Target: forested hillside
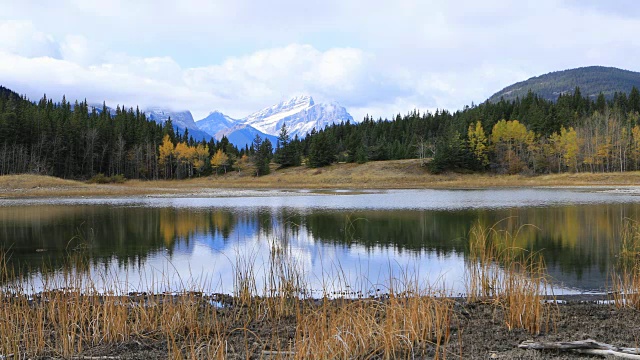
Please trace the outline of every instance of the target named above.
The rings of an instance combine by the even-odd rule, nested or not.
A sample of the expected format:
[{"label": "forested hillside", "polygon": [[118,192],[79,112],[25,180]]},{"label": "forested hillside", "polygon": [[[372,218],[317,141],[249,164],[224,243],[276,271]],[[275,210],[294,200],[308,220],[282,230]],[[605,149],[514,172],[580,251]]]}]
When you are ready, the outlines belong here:
[{"label": "forested hillside", "polygon": [[593,66],[553,72],[539,76],[511,85],[491,96],[488,101],[496,102],[503,98],[508,101],[518,98],[522,99],[530,91],[547,100],[556,101],[560,94],[572,94],[576,87],[580,88],[584,96],[594,99],[602,92],[607,99],[611,99],[616,92],[629,93],[634,86],[640,88],[640,73],[611,67]]}]

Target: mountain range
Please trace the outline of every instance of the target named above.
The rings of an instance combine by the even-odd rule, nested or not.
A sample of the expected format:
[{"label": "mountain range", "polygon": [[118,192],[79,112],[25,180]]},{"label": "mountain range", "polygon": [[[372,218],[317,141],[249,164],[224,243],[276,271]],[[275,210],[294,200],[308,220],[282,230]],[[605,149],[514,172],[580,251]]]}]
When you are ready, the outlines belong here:
[{"label": "mountain range", "polygon": [[172,124],[182,133],[187,129],[189,130],[189,134],[195,139],[200,140],[202,139],[209,140],[213,137],[204,131],[200,130],[196,124],[190,111],[172,111],[161,108],[149,108],[144,111],[148,119],[163,124],[171,117]]},{"label": "mountain range", "polygon": [[207,117],[195,122],[192,115],[189,111],[172,111],[160,108],[151,108],[144,110],[148,118],[159,123],[164,123],[170,117],[174,126],[182,133],[187,128],[190,135],[199,140],[203,138],[207,140],[214,138],[219,141],[225,135],[231,143],[239,147],[244,147],[251,144],[256,135],[260,135],[264,139],[269,139],[274,145],[283,125],[286,124],[290,136],[303,138],[314,129],[322,129],[326,126],[354,120],[344,107],[335,102],[327,103],[316,103],[311,96],[304,95],[294,97],[258,111],[240,119],[235,119],[218,111],[213,111]]},{"label": "mountain range", "polygon": [[640,73],[612,67],[594,66],[578,68],[552,72],[513,84],[492,95],[488,100],[492,102],[498,102],[502,98],[508,101],[515,100],[518,96],[521,100],[530,91],[547,100],[556,101],[560,94],[572,94],[577,86],[579,87],[582,95],[594,99],[602,92],[607,99],[611,99],[616,92],[629,93],[634,86],[640,89]]},{"label": "mountain range", "polygon": [[[256,135],[260,135],[263,139],[269,139],[274,145],[282,126],[286,124],[290,136],[303,138],[314,129],[322,129],[328,125],[355,120],[344,107],[335,102],[325,103],[316,103],[310,95],[300,95],[262,109],[240,119],[233,118],[218,111],[214,111],[201,120],[195,121],[190,111],[173,111],[158,107],[145,109],[148,118],[162,124],[170,117],[177,130],[183,133],[187,129],[193,138],[199,140],[221,139],[225,135],[233,145],[243,147],[251,144]],[[530,91],[547,100],[555,101],[560,94],[570,94],[579,86],[582,95],[595,99],[601,92],[607,98],[611,99],[615,93],[629,93],[634,86],[640,89],[640,73],[611,67],[592,66],[553,72],[538,76],[513,84],[494,94],[488,100],[493,103],[504,99],[509,101],[524,97]],[[98,111],[102,111],[102,106],[95,106]],[[114,110],[109,108],[113,115]]]},{"label": "mountain range", "polygon": [[305,95],[292,98],[275,105],[263,109],[239,121],[242,123],[248,125],[264,133],[272,135],[277,135],[283,124],[286,124],[289,133],[292,137],[296,136],[303,137],[314,129],[319,130],[330,124],[349,121],[353,122],[353,117],[347,112],[345,108],[334,102],[330,103],[315,103],[312,97]]}]

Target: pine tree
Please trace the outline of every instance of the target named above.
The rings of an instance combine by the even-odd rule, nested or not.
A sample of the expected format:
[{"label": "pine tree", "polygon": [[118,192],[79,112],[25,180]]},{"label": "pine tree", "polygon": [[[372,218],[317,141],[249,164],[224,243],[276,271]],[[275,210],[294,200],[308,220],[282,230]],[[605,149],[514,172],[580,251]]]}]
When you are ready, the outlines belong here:
[{"label": "pine tree", "polygon": [[313,168],[321,167],[329,165],[335,161],[335,154],[334,150],[335,146],[333,137],[326,131],[322,130],[312,137],[309,149],[308,165]]},{"label": "pine tree", "polygon": [[628,102],[629,109],[627,110],[634,112],[640,112],[640,91],[634,86],[633,85],[631,92],[629,93]]},{"label": "pine tree", "polygon": [[272,156],[273,150],[271,142],[267,139],[262,139],[259,134],[257,134],[253,141],[252,146],[253,153],[252,158],[254,164],[254,168],[256,176],[261,176],[269,174],[270,170],[269,166]]},{"label": "pine tree", "polygon": [[296,166],[300,164],[300,157],[295,143],[291,143],[289,135],[285,124],[282,125],[277,141],[275,156],[274,160],[283,168],[292,166]]}]

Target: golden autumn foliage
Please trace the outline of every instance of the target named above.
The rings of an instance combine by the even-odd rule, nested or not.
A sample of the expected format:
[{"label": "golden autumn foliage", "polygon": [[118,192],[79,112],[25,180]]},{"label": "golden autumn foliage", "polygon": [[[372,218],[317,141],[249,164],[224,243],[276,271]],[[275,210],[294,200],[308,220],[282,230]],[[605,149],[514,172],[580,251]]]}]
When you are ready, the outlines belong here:
[{"label": "golden autumn foliage", "polygon": [[229,159],[228,155],[226,154],[220,149],[214,155],[211,159],[211,164],[214,169],[216,169],[216,174],[219,167],[223,167],[226,174],[226,166],[228,165]]},{"label": "golden autumn foliage", "polygon": [[535,145],[536,135],[531,131],[527,131],[526,126],[517,120],[501,120],[494,125],[491,136],[493,150],[500,165],[509,173],[517,173],[523,170],[526,166],[527,162],[526,155],[534,149],[531,148]]},{"label": "golden autumn foliage", "polygon": [[185,142],[180,142],[174,146],[171,141],[167,134],[159,148],[159,161],[161,166],[165,167],[165,177],[171,177],[172,170],[175,166],[176,174],[179,178],[186,177],[190,177],[195,173],[199,175],[204,171],[209,161],[209,147],[205,144],[199,144],[195,146],[190,146]]},{"label": "golden autumn foliage", "polygon": [[192,161],[193,166],[198,174],[201,174],[204,170],[207,164],[209,157],[209,147],[205,144],[200,144],[193,148],[192,157],[191,161]]},{"label": "golden autumn foliage", "polygon": [[468,131],[468,138],[469,146],[476,159],[480,162],[483,167],[489,165],[489,160],[488,155],[489,151],[488,144],[488,140],[485,134],[484,130],[480,121],[477,121],[475,125],[470,124]]},{"label": "golden autumn foliage", "polygon": [[250,161],[249,157],[245,154],[238,160],[235,166],[238,170],[238,172],[240,172],[250,166]]},{"label": "golden autumn foliage", "polygon": [[184,163],[185,163],[189,162],[192,157],[193,152],[193,148],[188,146],[188,144],[181,142],[176,145],[175,149],[175,153],[178,161]]},{"label": "golden autumn foliage", "polygon": [[576,131],[571,127],[568,130],[563,127],[562,126],[560,134],[560,142],[562,151],[562,155],[568,167],[577,172],[577,158],[579,150],[579,144]]},{"label": "golden autumn foliage", "polygon": [[169,135],[165,135],[162,143],[159,147],[158,163],[162,169],[163,167],[165,177],[172,177],[172,165],[175,147],[171,141]]}]

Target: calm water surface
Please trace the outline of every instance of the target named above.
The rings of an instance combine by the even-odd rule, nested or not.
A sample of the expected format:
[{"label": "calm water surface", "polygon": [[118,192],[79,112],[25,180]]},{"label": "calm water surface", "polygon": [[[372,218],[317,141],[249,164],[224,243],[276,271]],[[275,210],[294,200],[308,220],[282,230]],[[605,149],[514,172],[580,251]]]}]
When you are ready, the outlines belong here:
[{"label": "calm water surface", "polygon": [[372,192],[339,191],[323,193],[266,191],[244,196],[242,192],[217,198],[153,198],[0,200],[0,246],[10,253],[10,266],[20,278],[39,283],[43,273],[54,274],[70,262],[70,253],[89,258],[90,264],[80,269],[91,274],[98,287],[107,289],[114,280],[131,290],[144,290],[152,284],[158,290],[175,290],[191,286],[217,292],[233,292],[234,266],[252,263],[260,291],[269,265],[269,255],[274,248],[285,249],[303,271],[312,288],[357,289],[364,293],[384,288],[390,278],[416,277],[425,284],[444,286],[454,294],[464,292],[465,259],[468,252],[468,232],[474,223],[512,231],[519,230],[517,245],[544,255],[557,292],[604,291],[619,243],[619,234],[625,221],[640,220],[640,197],[632,191],[580,189],[511,189],[507,190],[399,190]]}]

